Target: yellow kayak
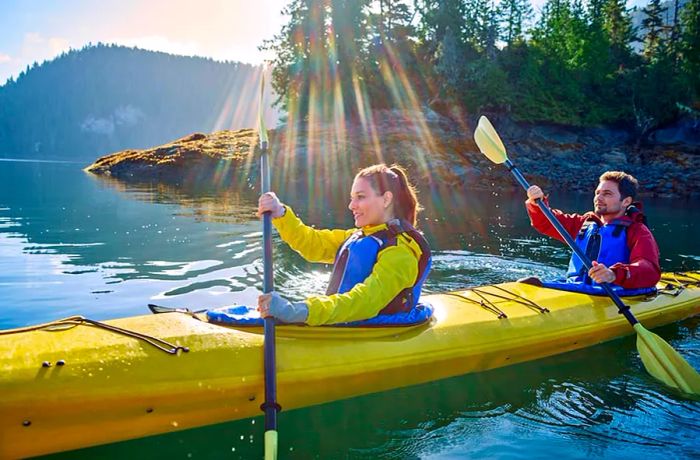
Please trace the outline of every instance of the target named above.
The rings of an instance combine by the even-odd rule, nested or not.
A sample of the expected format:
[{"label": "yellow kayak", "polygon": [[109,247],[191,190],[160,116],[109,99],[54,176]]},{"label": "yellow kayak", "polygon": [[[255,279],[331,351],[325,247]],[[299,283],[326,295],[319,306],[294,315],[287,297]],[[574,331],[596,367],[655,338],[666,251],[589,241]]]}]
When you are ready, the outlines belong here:
[{"label": "yellow kayak", "polygon": [[[30,328],[0,332],[0,458],[25,457],[68,450],[260,415],[263,398],[263,336],[261,328],[225,327],[206,322],[201,316],[179,312],[119,319],[99,323],[76,317]],[[586,347],[635,333],[608,298],[542,288],[520,283],[505,283],[423,297],[434,307],[433,318],[417,326],[360,328],[277,326],[277,368],[278,402],[287,410],[509,365]],[[700,272],[664,274],[657,295],[624,298],[637,318],[648,329],[700,314]]]}]

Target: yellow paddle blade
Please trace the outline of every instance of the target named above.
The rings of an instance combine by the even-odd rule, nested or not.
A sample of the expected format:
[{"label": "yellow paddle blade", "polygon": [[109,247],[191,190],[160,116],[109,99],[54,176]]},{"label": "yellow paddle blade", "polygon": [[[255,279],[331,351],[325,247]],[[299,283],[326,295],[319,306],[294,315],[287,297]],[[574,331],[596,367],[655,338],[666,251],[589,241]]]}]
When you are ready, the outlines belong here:
[{"label": "yellow paddle blade", "polygon": [[637,334],[637,347],[644,366],[651,375],[667,385],[678,389],[685,393],[700,396],[700,374],[675,350],[659,336],[647,330],[641,324],[637,323],[633,326]]},{"label": "yellow paddle blade", "polygon": [[474,138],[477,145],[482,153],[490,159],[493,163],[498,164],[504,163],[508,159],[505,148],[501,140],[496,131],[490,122],[485,116],[481,116],[474,134]]},{"label": "yellow paddle blade", "polygon": [[265,431],[264,438],[265,445],[264,458],[266,460],[277,460],[278,436],[277,431],[273,430]]},{"label": "yellow paddle blade", "polygon": [[259,108],[258,131],[260,143],[262,148],[268,144],[268,137],[267,130],[265,125],[264,116],[264,92],[265,84],[264,71],[263,67],[263,73],[261,77],[260,92]]}]

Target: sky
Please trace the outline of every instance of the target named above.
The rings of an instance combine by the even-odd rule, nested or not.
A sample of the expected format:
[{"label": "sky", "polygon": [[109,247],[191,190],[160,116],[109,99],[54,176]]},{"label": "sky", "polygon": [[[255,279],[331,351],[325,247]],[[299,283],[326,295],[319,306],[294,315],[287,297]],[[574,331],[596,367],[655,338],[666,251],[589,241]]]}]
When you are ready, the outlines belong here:
[{"label": "sky", "polygon": [[[290,0],[0,0],[0,86],[11,76],[15,77],[29,65],[51,59],[71,48],[78,49],[90,43],[112,43],[183,55],[195,55],[254,64],[259,64],[272,57],[259,51],[258,46],[278,33],[287,19],[280,12]],[[536,11],[545,0],[531,0]],[[646,0],[630,0],[628,4],[645,4]]]},{"label": "sky", "polygon": [[43,0],[0,0],[0,86],[11,76],[15,77],[29,65],[51,59],[71,48],[78,49],[90,43],[112,43],[184,55],[195,55],[260,65],[267,57],[256,48],[266,39],[270,39],[279,32],[286,19],[280,12],[289,0]]}]

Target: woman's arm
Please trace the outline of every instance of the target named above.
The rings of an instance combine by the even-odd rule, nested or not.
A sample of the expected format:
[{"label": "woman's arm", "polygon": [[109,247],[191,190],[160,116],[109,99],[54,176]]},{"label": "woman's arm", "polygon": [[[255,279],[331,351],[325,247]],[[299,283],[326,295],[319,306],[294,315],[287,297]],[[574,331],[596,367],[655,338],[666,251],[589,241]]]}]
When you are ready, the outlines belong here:
[{"label": "woman's arm", "polygon": [[343,243],[355,230],[319,230],[306,225],[295,215],[290,207],[285,205],[285,211],[281,217],[274,218],[272,222],[283,240],[287,243],[297,252],[308,261],[312,262],[329,263],[333,263],[338,250]]}]

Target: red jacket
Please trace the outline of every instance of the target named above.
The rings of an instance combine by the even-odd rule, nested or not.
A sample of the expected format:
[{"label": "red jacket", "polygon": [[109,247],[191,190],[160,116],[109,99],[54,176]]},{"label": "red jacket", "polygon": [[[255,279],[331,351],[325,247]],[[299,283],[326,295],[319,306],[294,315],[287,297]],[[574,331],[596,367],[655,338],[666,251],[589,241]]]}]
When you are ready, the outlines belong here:
[{"label": "red jacket", "polygon": [[[617,275],[614,283],[628,289],[642,288],[654,286],[659,280],[661,275],[658,246],[649,228],[643,223],[644,217],[640,211],[629,216],[625,215],[621,219],[627,219],[633,222],[627,229],[627,244],[630,251],[630,264],[617,263],[609,267]],[[601,225],[603,224],[599,217],[594,213],[590,211],[583,215],[575,214],[564,214],[561,210],[551,209],[553,214],[566,230],[572,238],[576,238],[581,227],[586,220],[594,220]],[[537,204],[526,202],[526,207],[532,226],[541,233],[565,242],[554,227],[548,220]],[[635,203],[636,207],[641,208],[641,203]],[[546,197],[543,201],[548,204]]]}]

